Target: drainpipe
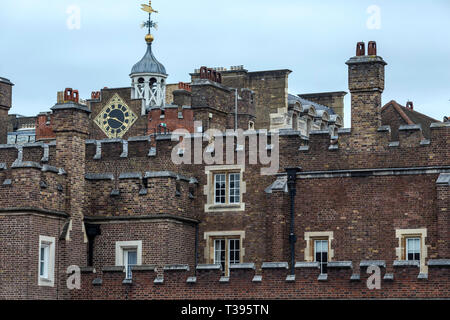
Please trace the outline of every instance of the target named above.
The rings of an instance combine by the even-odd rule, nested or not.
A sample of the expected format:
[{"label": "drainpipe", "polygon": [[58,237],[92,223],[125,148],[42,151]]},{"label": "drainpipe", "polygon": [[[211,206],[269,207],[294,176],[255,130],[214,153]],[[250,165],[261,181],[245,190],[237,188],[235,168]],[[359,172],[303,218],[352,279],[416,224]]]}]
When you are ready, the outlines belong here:
[{"label": "drainpipe", "polygon": [[289,237],[291,256],[291,275],[295,275],[295,245],[297,238],[295,234],[294,224],[295,210],[296,183],[297,173],[302,169],[299,167],[292,167],[285,169],[287,173],[287,181],[288,189],[290,197],[290,232]]},{"label": "drainpipe", "polygon": [[199,225],[198,222],[195,226],[195,257],[194,272],[195,277],[196,275],[197,268],[198,262],[198,239],[199,229]]},{"label": "drainpipe", "polygon": [[238,124],[238,90],[236,87],[235,92],[235,132],[237,132]]}]

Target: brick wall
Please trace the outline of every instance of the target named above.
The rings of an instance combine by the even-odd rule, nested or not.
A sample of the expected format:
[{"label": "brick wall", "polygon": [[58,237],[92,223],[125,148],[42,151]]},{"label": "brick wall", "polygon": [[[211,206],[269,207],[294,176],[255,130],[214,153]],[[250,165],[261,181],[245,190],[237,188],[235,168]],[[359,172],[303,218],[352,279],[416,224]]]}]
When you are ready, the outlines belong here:
[{"label": "brick wall", "polygon": [[162,114],[161,109],[153,109],[149,111],[148,116],[148,130],[147,134],[153,134],[157,132],[160,132],[158,126],[164,123],[169,131],[170,133],[177,129],[184,129],[190,132],[194,132],[194,116],[193,110],[189,108],[176,107],[164,108],[164,114],[162,118],[161,116]]},{"label": "brick wall", "polygon": [[[423,298],[448,298],[450,294],[448,282],[450,272],[448,267],[431,267],[427,279],[418,279],[418,267],[408,267],[396,268],[393,281],[381,281],[381,289],[371,290],[367,288],[366,282],[370,275],[354,264],[352,269],[330,268],[327,281],[318,281],[319,270],[315,268],[297,268],[295,272],[295,281],[291,282],[285,281],[289,271],[283,268],[279,269],[266,269],[259,273],[263,279],[259,282],[252,281],[256,272],[252,269],[238,270],[232,270],[229,282],[219,283],[220,275],[219,270],[197,270],[195,283],[187,283],[187,278],[193,275],[193,271],[165,271],[163,284],[155,284],[156,273],[149,271],[134,271],[132,284],[122,284],[124,274],[120,272],[97,274],[84,274],[81,290],[71,290],[71,298],[75,300],[80,299],[148,300],[153,299],[167,300],[180,299],[234,299],[238,300],[275,299],[375,299],[408,298],[412,299]],[[359,281],[350,281],[350,277],[356,271],[361,274]],[[95,279],[102,279],[101,285],[94,286],[91,282]],[[381,277],[387,272],[382,268]]]},{"label": "brick wall", "polygon": [[184,222],[162,218],[156,219],[121,221],[103,221],[101,225],[101,232],[103,233],[95,238],[94,248],[94,267],[99,270],[106,266],[115,266],[115,243],[118,241],[142,241],[142,265],[154,265],[161,268],[167,264],[186,264],[191,266],[191,269],[195,264],[195,225]]},{"label": "brick wall", "polygon": [[53,116],[50,114],[39,114],[36,120],[36,141],[51,140],[55,139],[55,134],[53,131],[52,124],[52,120]]},{"label": "brick wall", "polygon": [[[0,237],[2,244],[0,251],[0,299],[58,299],[58,291],[57,286],[49,287],[38,286],[39,245],[39,236],[42,235],[56,238],[56,246],[59,246],[59,236],[64,223],[63,219],[56,217],[46,217],[41,214],[22,212],[17,212],[14,214],[5,214],[0,212]],[[61,271],[55,266],[55,284],[61,275]],[[58,261],[58,252],[56,252],[56,261]],[[65,272],[63,276],[65,279]]]}]

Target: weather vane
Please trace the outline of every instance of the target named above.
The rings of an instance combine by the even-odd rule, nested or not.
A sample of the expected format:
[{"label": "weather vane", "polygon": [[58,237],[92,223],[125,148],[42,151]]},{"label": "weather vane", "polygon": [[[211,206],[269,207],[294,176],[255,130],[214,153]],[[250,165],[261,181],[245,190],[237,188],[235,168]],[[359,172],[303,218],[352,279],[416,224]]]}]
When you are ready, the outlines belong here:
[{"label": "weather vane", "polygon": [[142,5],[141,9],[146,12],[148,12],[149,16],[148,21],[144,22],[141,26],[143,28],[148,28],[148,33],[145,38],[147,42],[148,43],[149,43],[153,42],[154,38],[152,34],[151,33],[151,28],[155,28],[157,31],[157,24],[151,20],[151,14],[154,13],[158,13],[158,11],[154,10],[152,7],[151,0],[150,0],[148,5],[146,4],[142,4],[141,7]]}]

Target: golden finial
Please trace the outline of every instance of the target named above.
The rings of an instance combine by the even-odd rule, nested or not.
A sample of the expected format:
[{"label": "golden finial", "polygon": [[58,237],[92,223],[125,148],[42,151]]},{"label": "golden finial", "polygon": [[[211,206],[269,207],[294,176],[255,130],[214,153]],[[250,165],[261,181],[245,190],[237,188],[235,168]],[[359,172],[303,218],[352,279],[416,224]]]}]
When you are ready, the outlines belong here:
[{"label": "golden finial", "polygon": [[143,4],[141,9],[144,11],[149,13],[149,16],[148,21],[144,22],[142,25],[142,27],[147,27],[148,29],[148,33],[145,37],[145,42],[146,40],[147,44],[151,44],[154,40],[154,36],[151,33],[151,28],[157,28],[157,24],[152,21],[151,18],[151,13],[158,13],[158,11],[154,10],[151,5],[151,1],[149,1],[149,5]]},{"label": "golden finial", "polygon": [[145,36],[145,40],[148,44],[153,42],[154,40],[154,36],[152,34],[148,34]]}]

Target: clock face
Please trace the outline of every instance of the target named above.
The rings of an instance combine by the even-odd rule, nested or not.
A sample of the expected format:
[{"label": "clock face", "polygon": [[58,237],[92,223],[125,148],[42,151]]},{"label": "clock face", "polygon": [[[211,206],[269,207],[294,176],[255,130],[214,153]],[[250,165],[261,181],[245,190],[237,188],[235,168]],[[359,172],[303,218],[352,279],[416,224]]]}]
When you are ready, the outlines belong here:
[{"label": "clock face", "polygon": [[129,129],[134,123],[137,119],[137,117],[134,113],[125,103],[117,93],[112,98],[97,116],[94,121],[102,130],[109,138],[121,138]]}]

